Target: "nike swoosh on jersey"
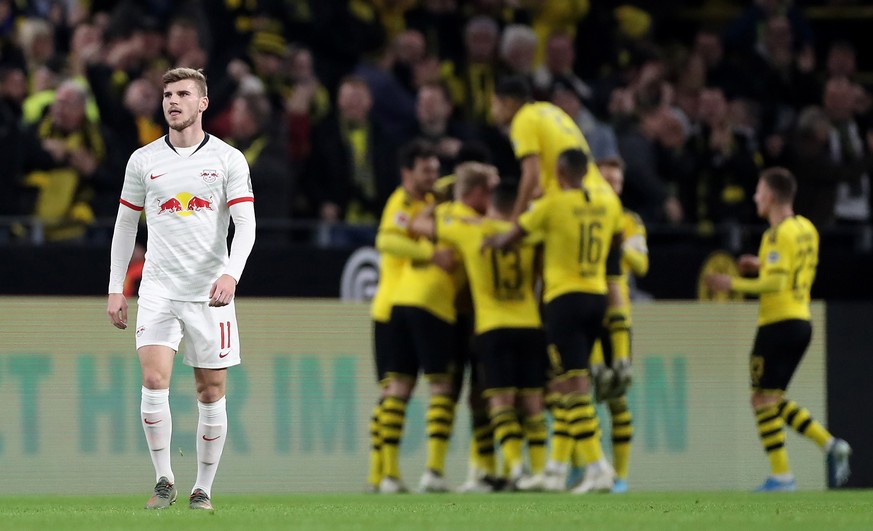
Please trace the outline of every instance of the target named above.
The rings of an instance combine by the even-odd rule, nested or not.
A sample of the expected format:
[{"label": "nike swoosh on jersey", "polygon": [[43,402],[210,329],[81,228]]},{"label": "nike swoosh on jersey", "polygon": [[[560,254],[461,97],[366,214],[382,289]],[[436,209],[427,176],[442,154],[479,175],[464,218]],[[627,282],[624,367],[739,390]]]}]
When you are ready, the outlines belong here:
[{"label": "nike swoosh on jersey", "polygon": [[164,175],[166,175],[166,171],[165,173],[159,174],[158,175],[150,174],[150,179],[153,180],[158,178]]}]

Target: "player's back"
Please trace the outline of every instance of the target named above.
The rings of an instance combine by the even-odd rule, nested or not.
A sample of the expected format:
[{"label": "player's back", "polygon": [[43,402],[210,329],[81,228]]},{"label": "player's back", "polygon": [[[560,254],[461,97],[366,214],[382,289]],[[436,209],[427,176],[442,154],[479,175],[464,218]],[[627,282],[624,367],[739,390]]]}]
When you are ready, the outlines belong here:
[{"label": "player's back", "polygon": [[[379,234],[397,234],[405,237],[409,236],[408,228],[412,219],[434,200],[429,194],[422,200],[413,198],[401,185],[390,196],[383,211],[378,229]],[[388,253],[380,253],[379,282],[371,306],[371,316],[374,320],[385,322],[390,319],[391,305],[394,291],[399,281],[404,265],[409,262],[407,258]]]},{"label": "player's back", "polygon": [[766,324],[787,319],[810,319],[810,293],[816,274],[819,252],[819,234],[813,224],[803,216],[795,215],[784,220],[776,226],[770,228],[763,234],[759,255],[761,274],[774,274],[787,276],[780,291],[762,294],[760,299],[759,324]]},{"label": "player's back", "polygon": [[[456,319],[455,297],[459,288],[465,280],[463,268],[458,268],[452,275],[430,262],[418,262],[410,260],[403,265],[398,284],[395,287],[392,298],[392,304],[399,306],[409,306],[421,308],[448,322],[454,323]],[[438,205],[435,211],[434,216],[445,216],[459,206],[454,201]],[[438,247],[443,245],[438,243]]]},{"label": "player's back", "polygon": [[[582,149],[586,154],[590,154],[590,149],[582,133],[571,117],[558,107],[548,102],[525,103],[517,112],[511,123],[510,135],[516,158],[521,159],[526,156],[534,154],[540,156],[540,184],[543,194],[559,191],[556,173],[558,155],[568,149]],[[589,166],[589,171],[599,172],[592,162]]]},{"label": "player's back", "polygon": [[621,231],[621,204],[614,192],[604,181],[602,185],[597,182],[579,189],[567,189],[535,201],[533,207],[519,218],[519,224],[527,231],[533,228],[540,231],[544,242],[544,271],[545,291],[544,300],[548,302],[558,296],[572,292],[603,294],[607,292],[606,275],[606,263],[614,236]]},{"label": "player's back", "polygon": [[539,328],[541,324],[537,301],[533,288],[534,284],[536,251],[533,246],[520,244],[501,250],[490,249],[480,250],[484,237],[510,230],[512,223],[481,217],[473,210],[461,205],[452,216],[437,217],[437,232],[441,240],[453,245],[461,254],[473,298],[475,312],[476,334],[499,328]]}]

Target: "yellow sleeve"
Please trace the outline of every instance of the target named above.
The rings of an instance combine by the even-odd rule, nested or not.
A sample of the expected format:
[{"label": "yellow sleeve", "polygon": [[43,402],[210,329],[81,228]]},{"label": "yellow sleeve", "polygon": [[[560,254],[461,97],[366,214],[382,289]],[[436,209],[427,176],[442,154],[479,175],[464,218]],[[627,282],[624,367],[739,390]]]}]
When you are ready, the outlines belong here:
[{"label": "yellow sleeve", "polygon": [[538,127],[537,118],[534,109],[531,105],[524,105],[518,112],[512,121],[510,129],[510,138],[516,158],[521,159],[526,156],[542,153],[542,150],[537,133]]},{"label": "yellow sleeve", "polygon": [[381,231],[377,234],[376,241],[376,247],[379,252],[411,259],[415,261],[426,261],[432,258],[434,249],[433,244],[424,239],[418,240],[414,240],[401,234]]},{"label": "yellow sleeve", "polygon": [[759,294],[777,292],[783,289],[787,281],[786,274],[768,274],[753,278],[732,277],[732,291],[749,294]]},{"label": "yellow sleeve", "polygon": [[[641,277],[647,274],[649,267],[649,259],[647,250],[642,250],[634,245],[628,245],[630,239],[625,241],[622,247],[622,258],[636,277]],[[635,236],[631,238],[636,238],[639,236]],[[642,244],[645,245],[644,239]]]}]

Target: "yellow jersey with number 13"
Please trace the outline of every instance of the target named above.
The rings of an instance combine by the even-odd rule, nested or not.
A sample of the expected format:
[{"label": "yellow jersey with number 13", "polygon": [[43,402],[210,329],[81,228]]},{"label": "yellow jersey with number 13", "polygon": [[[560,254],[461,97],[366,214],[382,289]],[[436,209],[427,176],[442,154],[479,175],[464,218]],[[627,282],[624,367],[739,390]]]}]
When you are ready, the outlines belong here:
[{"label": "yellow jersey with number 13", "polygon": [[763,278],[772,275],[784,275],[780,291],[761,293],[758,324],[763,325],[789,319],[810,319],[810,291],[815,278],[818,263],[819,245],[819,235],[813,224],[803,216],[795,215],[768,229],[763,235],[759,251],[760,270],[758,275]]}]

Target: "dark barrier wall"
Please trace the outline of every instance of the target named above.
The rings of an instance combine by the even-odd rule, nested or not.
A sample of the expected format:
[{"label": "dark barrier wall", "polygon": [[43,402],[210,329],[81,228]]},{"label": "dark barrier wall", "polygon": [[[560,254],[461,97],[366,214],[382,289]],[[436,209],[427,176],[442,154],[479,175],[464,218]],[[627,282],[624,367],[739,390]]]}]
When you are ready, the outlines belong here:
[{"label": "dark barrier wall", "polygon": [[[0,294],[81,295],[105,294],[108,284],[109,246],[45,246],[41,247],[0,247]],[[340,296],[340,281],[343,269],[354,249],[333,249],[307,245],[275,246],[256,244],[239,288],[240,296],[335,297]],[[702,263],[717,247],[708,245],[668,244],[659,245],[655,242],[650,248],[651,267],[648,276],[638,281],[639,287],[657,299],[697,299],[697,283]],[[828,300],[873,300],[873,282],[862,282],[873,268],[873,255],[852,253],[842,248],[832,249],[823,246],[813,298]]]},{"label": "dark barrier wall", "polygon": [[873,400],[873,387],[870,383],[873,376],[873,329],[870,325],[870,319],[873,314],[873,304],[837,302],[826,305],[827,332],[826,337],[828,427],[836,435],[847,440],[855,450],[851,462],[852,474],[847,486],[862,488],[873,488],[873,434],[873,425],[870,421],[868,409]]}]

